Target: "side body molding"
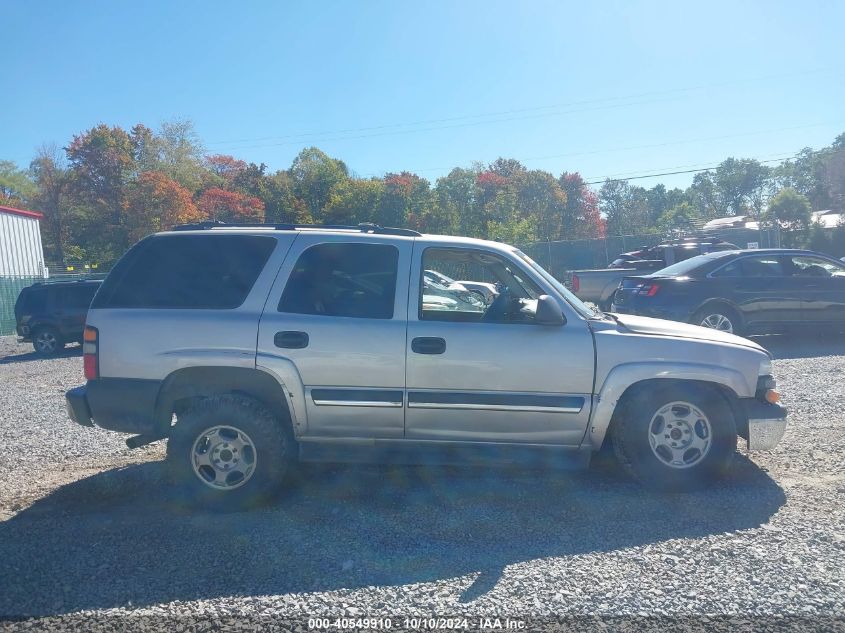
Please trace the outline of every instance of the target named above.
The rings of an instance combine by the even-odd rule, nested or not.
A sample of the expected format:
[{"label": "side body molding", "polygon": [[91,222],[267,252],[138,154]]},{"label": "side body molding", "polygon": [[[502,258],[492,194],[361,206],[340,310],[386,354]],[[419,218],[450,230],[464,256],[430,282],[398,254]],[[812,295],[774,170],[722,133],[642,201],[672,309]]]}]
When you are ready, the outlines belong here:
[{"label": "side body molding", "polygon": [[304,385],[297,369],[292,361],[283,357],[263,353],[259,351],[256,357],[256,368],[270,375],[281,387],[288,405],[294,434],[297,438],[306,434],[307,428],[307,419],[305,393]]},{"label": "side body molding", "polygon": [[593,451],[598,451],[601,447],[615,409],[620,399],[628,387],[642,381],[657,379],[686,380],[716,383],[732,390],[738,397],[749,397],[754,396],[756,385],[750,385],[742,373],[732,368],[707,364],[667,362],[623,363],[609,372],[596,398],[584,443],[589,443]]}]

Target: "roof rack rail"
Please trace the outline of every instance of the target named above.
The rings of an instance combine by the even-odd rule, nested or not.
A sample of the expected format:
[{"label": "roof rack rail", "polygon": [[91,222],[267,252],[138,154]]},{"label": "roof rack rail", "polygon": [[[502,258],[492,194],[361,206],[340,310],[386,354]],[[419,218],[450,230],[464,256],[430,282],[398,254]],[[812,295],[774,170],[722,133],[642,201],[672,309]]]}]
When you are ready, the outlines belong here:
[{"label": "roof rack rail", "polygon": [[417,237],[422,234],[414,230],[401,228],[385,227],[372,223],[361,223],[357,225],[304,224],[272,223],[227,223],[217,220],[210,220],[197,223],[180,225],[173,228],[172,231],[182,231],[205,230],[216,228],[260,228],[291,231],[305,229],[345,230],[376,234]]}]

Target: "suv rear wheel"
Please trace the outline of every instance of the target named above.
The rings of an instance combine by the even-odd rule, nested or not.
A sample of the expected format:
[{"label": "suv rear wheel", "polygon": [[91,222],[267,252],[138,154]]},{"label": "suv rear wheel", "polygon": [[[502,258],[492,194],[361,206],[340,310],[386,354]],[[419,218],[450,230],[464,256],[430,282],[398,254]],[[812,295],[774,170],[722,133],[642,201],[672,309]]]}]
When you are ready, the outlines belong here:
[{"label": "suv rear wheel", "polygon": [[701,386],[643,388],[626,400],[614,416],[611,437],[617,459],[628,473],[648,487],[668,491],[681,491],[697,489],[721,477],[728,471],[736,450],[737,437],[735,422],[731,409],[717,390]]},{"label": "suv rear wheel", "polygon": [[167,455],[171,480],[177,488],[180,503],[184,505],[198,505],[223,510],[238,510],[260,505],[271,499],[278,490],[293,460],[294,442],[289,427],[258,402],[247,397],[234,395],[221,395],[200,400],[179,417],[168,442]]},{"label": "suv rear wheel", "polygon": [[65,343],[57,329],[47,326],[36,328],[32,335],[32,343],[35,351],[42,356],[54,356],[64,349]]}]

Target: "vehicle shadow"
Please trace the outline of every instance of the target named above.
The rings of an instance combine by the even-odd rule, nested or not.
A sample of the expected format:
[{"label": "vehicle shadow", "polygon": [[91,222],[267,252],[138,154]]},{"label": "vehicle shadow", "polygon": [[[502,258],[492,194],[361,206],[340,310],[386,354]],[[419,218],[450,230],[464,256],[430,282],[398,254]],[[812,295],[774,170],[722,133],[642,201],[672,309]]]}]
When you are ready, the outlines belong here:
[{"label": "vehicle shadow", "polygon": [[62,350],[54,356],[46,357],[40,355],[34,351],[0,357],[0,365],[36,361],[42,361],[63,358],[82,357],[82,346],[78,344],[69,344],[66,348]]},{"label": "vehicle shadow", "polygon": [[173,496],[163,480],[163,463],[156,462],[107,471],[62,487],[0,525],[0,614],[9,617],[62,614],[80,610],[220,597],[269,595],[415,583],[471,575],[460,601],[469,603],[494,587],[506,565],[542,558],[610,551],[678,538],[693,538],[759,527],[785,503],[784,491],[749,459],[738,455],[732,476],[711,490],[677,495],[650,493],[606,466],[579,473],[498,469],[350,466],[307,466],[275,505],[247,512],[193,513],[173,509]]},{"label": "vehicle shadow", "polygon": [[822,332],[797,332],[756,336],[751,337],[751,339],[771,352],[775,359],[791,359],[815,357],[845,355],[845,334],[836,332],[826,331]]}]

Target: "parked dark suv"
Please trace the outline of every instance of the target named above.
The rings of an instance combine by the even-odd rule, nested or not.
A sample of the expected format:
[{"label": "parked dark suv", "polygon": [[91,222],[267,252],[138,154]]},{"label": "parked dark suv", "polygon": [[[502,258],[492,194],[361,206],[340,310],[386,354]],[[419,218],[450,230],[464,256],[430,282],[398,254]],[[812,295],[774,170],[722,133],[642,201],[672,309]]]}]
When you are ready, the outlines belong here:
[{"label": "parked dark suv", "polygon": [[845,329],[845,263],[813,251],[789,249],[765,249],[710,253],[692,258],[647,275],[624,277],[614,295],[611,312],[640,315],[686,322],[736,334],[748,334],[786,330],[790,327],[822,326]]},{"label": "parked dark suv", "polygon": [[80,281],[37,283],[22,290],[15,304],[16,330],[23,341],[31,342],[36,352],[45,356],[55,355],[71,342],[82,342],[84,326],[89,306],[102,280],[85,280]]}]

